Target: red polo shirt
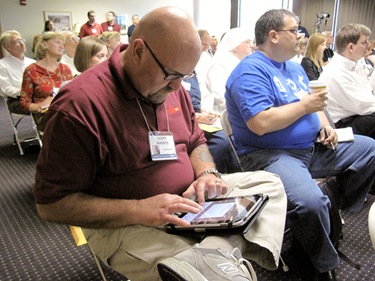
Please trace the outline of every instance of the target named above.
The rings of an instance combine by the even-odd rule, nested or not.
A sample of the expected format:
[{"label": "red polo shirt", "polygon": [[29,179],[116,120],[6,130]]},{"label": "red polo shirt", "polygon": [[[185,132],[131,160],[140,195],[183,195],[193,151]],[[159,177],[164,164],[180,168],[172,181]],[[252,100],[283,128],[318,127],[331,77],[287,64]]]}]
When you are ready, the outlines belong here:
[{"label": "red polo shirt", "polygon": [[[71,193],[82,192],[108,198],[142,199],[162,193],[182,194],[195,178],[189,157],[193,149],[205,142],[204,134],[198,127],[189,96],[183,87],[169,95],[164,104],[154,105],[143,99],[136,90],[120,64],[119,48],[118,47],[109,60],[85,72],[61,89],[49,109],[47,126],[43,138],[43,146],[37,163],[36,182],[33,190],[38,204],[52,203]],[[146,120],[152,131],[167,131],[169,127],[174,136],[178,160],[152,161],[149,145]],[[126,49],[124,44],[121,49]]]},{"label": "red polo shirt", "polygon": [[103,32],[101,25],[95,22],[93,25],[90,25],[89,22],[86,22],[86,23],[82,25],[80,30],[79,37],[82,38],[88,36],[98,36],[102,34]]}]

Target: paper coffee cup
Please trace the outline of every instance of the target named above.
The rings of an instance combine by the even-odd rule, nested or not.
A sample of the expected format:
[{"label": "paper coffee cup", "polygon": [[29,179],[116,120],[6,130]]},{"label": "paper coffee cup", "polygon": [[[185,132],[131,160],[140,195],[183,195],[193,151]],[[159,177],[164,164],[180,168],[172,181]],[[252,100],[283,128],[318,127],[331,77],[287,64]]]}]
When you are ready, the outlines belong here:
[{"label": "paper coffee cup", "polygon": [[326,84],[324,82],[316,80],[313,80],[309,82],[310,93],[312,93],[312,94],[316,92],[321,91],[326,89]]}]

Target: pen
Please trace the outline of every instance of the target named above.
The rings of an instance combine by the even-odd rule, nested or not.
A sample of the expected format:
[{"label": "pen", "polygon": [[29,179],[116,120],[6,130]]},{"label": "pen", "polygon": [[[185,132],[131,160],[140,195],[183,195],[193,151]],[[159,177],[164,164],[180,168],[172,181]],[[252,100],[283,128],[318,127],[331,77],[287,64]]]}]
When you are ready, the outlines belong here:
[{"label": "pen", "polygon": [[[326,128],[322,128],[324,129],[324,132],[327,139],[329,136],[329,134]],[[330,145],[333,151],[335,152],[335,147],[332,142],[329,142]]]}]

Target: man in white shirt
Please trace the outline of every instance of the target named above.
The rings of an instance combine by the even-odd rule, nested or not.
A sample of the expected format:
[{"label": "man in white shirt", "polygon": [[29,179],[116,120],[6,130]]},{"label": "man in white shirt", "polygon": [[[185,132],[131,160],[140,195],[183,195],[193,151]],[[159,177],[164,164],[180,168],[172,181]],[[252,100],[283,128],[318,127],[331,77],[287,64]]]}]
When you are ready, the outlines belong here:
[{"label": "man in white shirt", "polygon": [[80,40],[78,36],[76,36],[73,32],[69,31],[68,31],[64,33],[65,41],[65,52],[63,56],[62,57],[60,62],[65,64],[69,66],[72,72],[73,77],[74,76],[81,74],[80,73],[76,68],[74,64],[74,57],[77,46]]},{"label": "man in white shirt", "polygon": [[209,91],[206,85],[206,79],[208,71],[213,62],[213,58],[211,53],[209,52],[211,43],[211,36],[207,30],[199,29],[198,33],[200,37],[202,50],[201,56],[195,68],[195,72],[197,73],[197,78],[199,83],[199,87],[202,95],[201,106],[202,110],[209,112],[212,111],[212,105],[213,103],[211,99],[206,99],[207,96],[209,96]]},{"label": "man in white shirt", "polygon": [[365,26],[360,24],[347,24],[340,29],[336,36],[335,44],[337,52],[333,57],[329,64],[325,67],[323,72],[319,79],[326,82],[328,90],[328,98],[327,107],[337,128],[352,127],[354,133],[364,135],[375,138],[375,100],[369,80],[366,76],[359,74],[356,70],[356,66],[365,53],[369,44],[368,40],[372,30]]},{"label": "man in white shirt", "polygon": [[3,33],[0,38],[1,45],[5,48],[8,53],[9,54],[0,60],[0,90],[7,98],[8,106],[11,112],[19,114],[29,114],[20,106],[19,101],[20,93],[24,70],[27,66],[36,61],[25,56],[26,48],[25,41],[20,34],[20,33],[14,30],[10,30]]}]

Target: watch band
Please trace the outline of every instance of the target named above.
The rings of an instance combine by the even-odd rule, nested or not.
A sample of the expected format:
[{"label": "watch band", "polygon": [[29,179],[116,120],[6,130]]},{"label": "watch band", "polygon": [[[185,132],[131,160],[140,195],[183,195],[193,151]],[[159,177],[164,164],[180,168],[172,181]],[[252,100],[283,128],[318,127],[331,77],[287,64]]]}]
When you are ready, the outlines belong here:
[{"label": "watch band", "polygon": [[217,178],[221,179],[221,175],[220,174],[217,170],[218,169],[213,168],[209,168],[211,169],[208,169],[200,173],[197,177],[198,178],[204,175],[209,174],[214,174]]}]

